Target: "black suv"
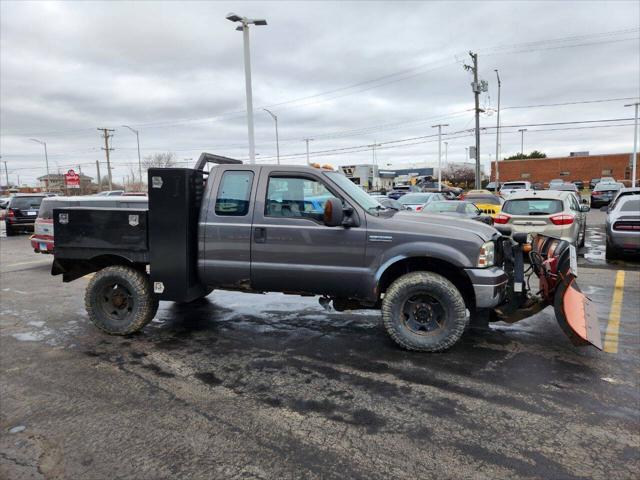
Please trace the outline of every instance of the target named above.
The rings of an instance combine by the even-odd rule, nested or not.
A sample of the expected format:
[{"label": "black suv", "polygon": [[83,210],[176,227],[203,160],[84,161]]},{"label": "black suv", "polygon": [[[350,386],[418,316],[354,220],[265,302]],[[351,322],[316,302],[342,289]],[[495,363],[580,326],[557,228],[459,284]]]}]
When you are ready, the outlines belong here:
[{"label": "black suv", "polygon": [[6,236],[14,236],[19,230],[34,231],[34,226],[42,200],[48,196],[44,194],[18,194],[10,197],[6,210],[5,220],[6,228]]}]

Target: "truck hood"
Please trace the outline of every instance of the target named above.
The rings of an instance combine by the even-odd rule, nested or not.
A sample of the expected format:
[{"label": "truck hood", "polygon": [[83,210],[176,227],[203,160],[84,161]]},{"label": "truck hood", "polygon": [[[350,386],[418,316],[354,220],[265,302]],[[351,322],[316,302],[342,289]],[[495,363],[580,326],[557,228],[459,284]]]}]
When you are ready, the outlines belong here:
[{"label": "truck hood", "polygon": [[435,214],[426,214],[401,211],[388,218],[385,222],[385,229],[401,232],[423,233],[427,235],[445,235],[455,239],[468,240],[472,237],[477,237],[483,243],[490,240],[493,236],[497,234],[497,230],[490,226],[480,222],[468,219],[464,219]]}]

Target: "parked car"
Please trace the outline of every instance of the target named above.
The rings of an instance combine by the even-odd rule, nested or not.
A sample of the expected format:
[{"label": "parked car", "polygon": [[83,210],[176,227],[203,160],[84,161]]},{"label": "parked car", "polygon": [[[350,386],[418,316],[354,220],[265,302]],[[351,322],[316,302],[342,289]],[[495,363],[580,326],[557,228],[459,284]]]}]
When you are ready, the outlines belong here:
[{"label": "parked car", "polygon": [[606,259],[614,259],[622,257],[627,253],[640,254],[640,196],[635,194],[633,195],[626,195],[616,200],[609,208],[605,224],[606,238]]},{"label": "parked car", "polygon": [[495,224],[511,226],[514,233],[538,233],[565,240],[575,246],[580,247],[584,245],[586,229],[586,215],[589,210],[589,206],[578,203],[574,194],[570,192],[547,190],[515,193],[506,200],[502,207],[502,212],[494,218]]},{"label": "parked car", "polygon": [[491,216],[485,214],[472,203],[471,202],[454,200],[456,201],[433,201],[424,206],[421,212],[423,214],[438,214],[457,218],[475,220],[485,223],[489,225],[493,225],[493,220]]},{"label": "parked car", "polygon": [[614,198],[618,192],[622,187],[622,185],[618,183],[603,182],[601,181],[596,185],[594,189],[591,193],[591,207],[596,208],[608,205]]},{"label": "parked car", "polygon": [[392,199],[397,200],[404,195],[408,193],[414,192],[416,190],[414,186],[408,185],[400,185],[400,186],[393,187],[395,188],[390,192],[389,192],[387,196]]},{"label": "parked car", "polygon": [[486,195],[492,195],[491,191],[487,189],[481,189],[473,190],[473,189],[468,191],[461,194],[459,200],[463,200],[469,195],[479,194]]},{"label": "parked car", "polygon": [[622,198],[632,195],[640,195],[640,187],[631,187],[627,188],[621,188],[618,192],[614,197],[614,198],[610,204],[610,208],[613,209],[616,203],[617,202]]},{"label": "parked car", "polygon": [[617,183],[614,177],[608,177],[602,177],[600,180],[601,183]]},{"label": "parked car", "polygon": [[111,190],[109,191],[105,191],[95,194],[95,196],[121,196],[125,193],[124,190]]},{"label": "parked car", "polygon": [[5,217],[6,231],[6,236],[11,236],[16,235],[18,231],[33,231],[39,208],[46,195],[42,194],[17,194],[11,197],[7,205]]},{"label": "parked car", "polygon": [[370,195],[374,198],[384,207],[390,209],[398,211],[403,210],[407,209],[397,200],[392,199],[384,195],[379,194]]},{"label": "parked car", "polygon": [[576,185],[572,183],[564,183],[560,185],[556,185],[549,190],[562,191],[568,191],[573,193],[577,199],[578,203],[587,203],[586,198],[583,202],[580,193]]},{"label": "parked car", "polygon": [[500,213],[504,200],[497,196],[490,193],[486,194],[468,194],[465,198],[465,200],[472,203],[479,209],[484,213],[489,215],[493,217]]},{"label": "parked car", "polygon": [[485,187],[485,189],[491,192],[496,192],[500,187],[500,183],[493,182],[489,182]]},{"label": "parked car", "polygon": [[541,182],[533,182],[532,185],[532,189],[535,190],[544,190],[544,184]]},{"label": "parked car", "polygon": [[35,222],[34,233],[31,237],[31,245],[35,253],[53,253],[54,247],[54,237],[53,212],[54,208],[81,207],[120,208],[132,208],[145,209],[149,206],[147,198],[118,196],[113,197],[92,195],[90,196],[60,197],[48,197],[43,199]]},{"label": "parked car", "polygon": [[596,185],[600,182],[600,178],[592,178],[589,182],[589,187],[592,191],[594,189]]},{"label": "parked car", "polygon": [[572,183],[580,190],[584,189],[584,182],[580,180],[575,180],[570,183]]},{"label": "parked car", "polygon": [[565,183],[563,179],[552,179],[549,183],[549,189],[553,189],[552,190],[557,186],[561,185]]},{"label": "parked car", "polygon": [[437,188],[423,188],[421,191],[425,193],[437,193],[442,195],[448,200],[455,200],[459,197],[455,190],[452,189],[448,187],[443,186],[442,190],[438,190]]},{"label": "parked car", "polygon": [[532,188],[530,182],[526,181],[513,181],[511,182],[507,182],[503,183],[500,189],[500,195],[505,196],[509,195],[517,191],[524,190],[529,190]]},{"label": "parked car", "polygon": [[10,198],[11,197],[0,197],[0,221],[3,221],[5,217],[6,213],[6,209],[8,205]]},{"label": "parked car", "polygon": [[422,210],[425,205],[433,201],[446,200],[446,198],[443,194],[439,193],[410,193],[402,196],[399,201],[406,209],[410,211],[414,211],[418,212]]}]

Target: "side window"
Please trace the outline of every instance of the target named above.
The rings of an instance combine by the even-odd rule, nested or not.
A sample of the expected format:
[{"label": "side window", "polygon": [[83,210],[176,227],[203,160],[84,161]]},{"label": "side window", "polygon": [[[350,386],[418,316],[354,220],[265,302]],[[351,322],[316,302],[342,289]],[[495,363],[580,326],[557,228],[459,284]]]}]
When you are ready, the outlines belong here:
[{"label": "side window", "polygon": [[478,214],[480,213],[478,208],[474,205],[470,204],[465,205],[466,213],[479,215]]},{"label": "side window", "polygon": [[215,207],[215,214],[221,216],[243,216],[247,214],[249,210],[249,202],[254,175],[252,171],[225,171],[223,175],[218,190]]},{"label": "side window", "polygon": [[580,210],[580,206],[577,201],[574,195],[570,195],[569,200],[570,198],[570,208],[575,211],[579,211]]},{"label": "side window", "polygon": [[271,176],[269,180],[265,205],[265,215],[273,217],[288,217],[309,218],[318,221],[322,221],[326,200],[334,195],[321,182],[301,177],[285,177]]}]

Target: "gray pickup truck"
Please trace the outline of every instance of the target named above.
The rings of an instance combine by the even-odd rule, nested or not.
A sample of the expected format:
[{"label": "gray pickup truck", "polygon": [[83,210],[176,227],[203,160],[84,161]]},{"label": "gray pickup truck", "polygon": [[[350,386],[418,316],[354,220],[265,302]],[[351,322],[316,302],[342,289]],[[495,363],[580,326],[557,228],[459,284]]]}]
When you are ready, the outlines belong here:
[{"label": "gray pickup truck", "polygon": [[[387,209],[341,174],[330,169],[309,166],[245,165],[237,160],[204,153],[194,168],[149,169],[149,209],[62,208],[54,211],[56,242],[52,272],[68,282],[95,271],[87,287],[85,299],[88,315],[97,327],[110,334],[125,335],[141,330],[155,315],[159,300],[189,302],[207,295],[214,289],[320,296],[320,302],[337,310],[381,309],[384,328],[395,342],[405,349],[431,352],[445,350],[457,342],[471,321],[517,321],[553,304],[561,325],[575,343],[600,345],[600,334],[586,299],[575,286],[575,266],[571,269],[571,248],[566,242],[548,237],[514,238],[480,222]],[[527,256],[531,263],[530,273],[539,276],[541,288],[539,294],[531,294],[522,262]],[[564,302],[572,295],[573,306]]]}]

